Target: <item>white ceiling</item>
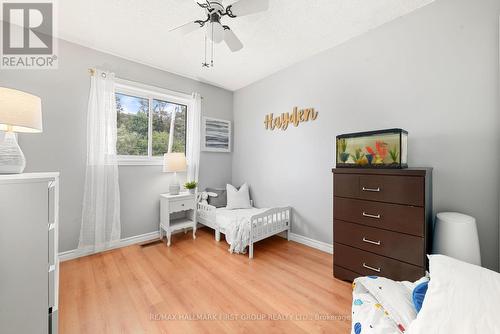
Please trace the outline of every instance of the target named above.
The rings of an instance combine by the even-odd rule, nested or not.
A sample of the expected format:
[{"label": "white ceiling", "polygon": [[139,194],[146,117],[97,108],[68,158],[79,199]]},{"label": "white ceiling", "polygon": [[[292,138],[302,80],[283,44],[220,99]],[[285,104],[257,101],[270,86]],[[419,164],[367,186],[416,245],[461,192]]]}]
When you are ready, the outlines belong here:
[{"label": "white ceiling", "polygon": [[[269,11],[249,16],[232,19],[225,17],[223,23],[228,24],[245,45],[238,53],[231,53],[225,44],[217,44],[215,52],[215,68],[204,69],[200,66],[204,55],[204,30],[197,31],[183,38],[168,32],[172,28],[193,20],[205,18],[203,11],[192,0],[59,0],[59,36],[63,39],[185,76],[232,90],[237,90],[282,69],[403,15],[434,1],[430,0],[270,0]],[[236,1],[225,0],[225,6]]]}]

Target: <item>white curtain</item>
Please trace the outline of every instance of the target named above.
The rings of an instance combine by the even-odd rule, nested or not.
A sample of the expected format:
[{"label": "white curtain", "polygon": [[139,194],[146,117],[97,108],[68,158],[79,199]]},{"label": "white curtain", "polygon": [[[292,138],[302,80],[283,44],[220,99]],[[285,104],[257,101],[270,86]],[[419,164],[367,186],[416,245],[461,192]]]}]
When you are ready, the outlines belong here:
[{"label": "white curtain", "polygon": [[201,131],[201,116],[202,100],[200,94],[196,93],[192,94],[191,108],[188,112],[187,121],[187,137],[186,158],[188,165],[187,177],[188,181],[194,181],[198,182],[199,174],[200,155]]},{"label": "white curtain", "polygon": [[103,249],[120,239],[121,228],[120,223],[120,197],[116,148],[117,126],[117,116],[115,94],[114,73],[95,70],[91,80],[91,85],[88,105],[87,126],[87,159],[85,184],[82,215],[82,220],[79,243],[79,248],[93,248],[97,250]]}]

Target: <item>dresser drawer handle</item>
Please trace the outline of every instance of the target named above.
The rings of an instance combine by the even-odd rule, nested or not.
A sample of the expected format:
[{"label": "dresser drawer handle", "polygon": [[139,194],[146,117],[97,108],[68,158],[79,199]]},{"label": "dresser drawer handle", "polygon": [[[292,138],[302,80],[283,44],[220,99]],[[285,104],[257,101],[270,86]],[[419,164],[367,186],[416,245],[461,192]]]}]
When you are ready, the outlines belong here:
[{"label": "dresser drawer handle", "polygon": [[363,237],[362,241],[366,243],[372,244],[380,246],[381,245],[381,241],[374,241],[367,239],[364,237]]},{"label": "dresser drawer handle", "polygon": [[379,214],[376,215],[368,214],[364,212],[361,214],[365,217],[373,218],[376,219],[380,219],[381,217],[381,215]]},{"label": "dresser drawer handle", "polygon": [[366,263],[363,263],[363,267],[365,268],[376,272],[379,273],[381,272],[381,269],[380,268],[376,268],[366,265]]},{"label": "dresser drawer handle", "polygon": [[380,190],[380,187],[374,188],[370,188],[362,187],[362,191],[371,192],[380,192],[381,188]]}]

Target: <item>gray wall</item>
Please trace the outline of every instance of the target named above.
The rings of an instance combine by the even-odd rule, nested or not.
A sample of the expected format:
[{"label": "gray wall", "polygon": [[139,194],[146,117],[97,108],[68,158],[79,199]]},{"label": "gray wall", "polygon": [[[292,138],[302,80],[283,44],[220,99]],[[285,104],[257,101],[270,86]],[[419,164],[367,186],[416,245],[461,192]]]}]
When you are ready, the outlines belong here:
[{"label": "gray wall", "polygon": [[[59,41],[59,70],[22,71],[0,70],[0,85],[30,92],[42,97],[44,133],[40,134],[20,134],[20,144],[27,158],[27,172],[38,171],[61,171],[60,252],[77,248],[80,227],[86,155],[86,123],[87,105],[90,79],[87,69],[92,66],[113,71],[117,77],[160,87],[190,93],[197,90],[203,97],[203,115],[232,120],[233,96],[232,92],[172,74],[63,41]],[[170,175],[162,173],[160,166],[120,166],[122,238],[138,235],[158,230],[159,214],[159,194],[168,191],[168,187]],[[202,152],[201,159],[200,186],[222,186],[231,180],[231,154]]]},{"label": "gray wall", "polygon": [[[245,181],[250,183],[256,204],[263,206],[290,204],[297,210],[292,232],[328,243],[332,243],[332,180],[331,169],[334,165],[335,135],[363,130],[401,127],[409,130],[409,161],[412,166],[434,166],[434,211],[452,210],[467,213],[477,218],[484,266],[498,269],[499,166],[498,35],[500,0],[438,0],[432,4],[339,46],[300,63],[236,92],[234,98],[235,148],[233,160],[233,182],[239,184]],[[287,112],[294,107],[316,107],[320,114],[318,120],[286,131],[265,131],[263,124],[265,114]]]}]

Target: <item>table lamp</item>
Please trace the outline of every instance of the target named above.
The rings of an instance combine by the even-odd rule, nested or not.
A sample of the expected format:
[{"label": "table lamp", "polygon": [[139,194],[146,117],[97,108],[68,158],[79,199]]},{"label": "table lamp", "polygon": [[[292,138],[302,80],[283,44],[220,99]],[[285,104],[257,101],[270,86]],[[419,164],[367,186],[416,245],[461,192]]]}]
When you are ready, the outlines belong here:
[{"label": "table lamp", "polygon": [[184,153],[167,153],[164,155],[163,172],[174,173],[174,177],[169,186],[169,193],[172,195],[178,195],[180,191],[180,186],[179,181],[177,176],[177,172],[181,172],[186,171],[187,167],[186,158]]},{"label": "table lamp", "polygon": [[26,165],[26,161],[23,153],[17,142],[17,138],[14,132],[35,133],[42,132],[42,123],[41,100],[39,97],[20,91],[3,87],[0,87],[0,131],[5,131],[5,135],[0,137],[0,174],[15,174],[22,173]]}]

